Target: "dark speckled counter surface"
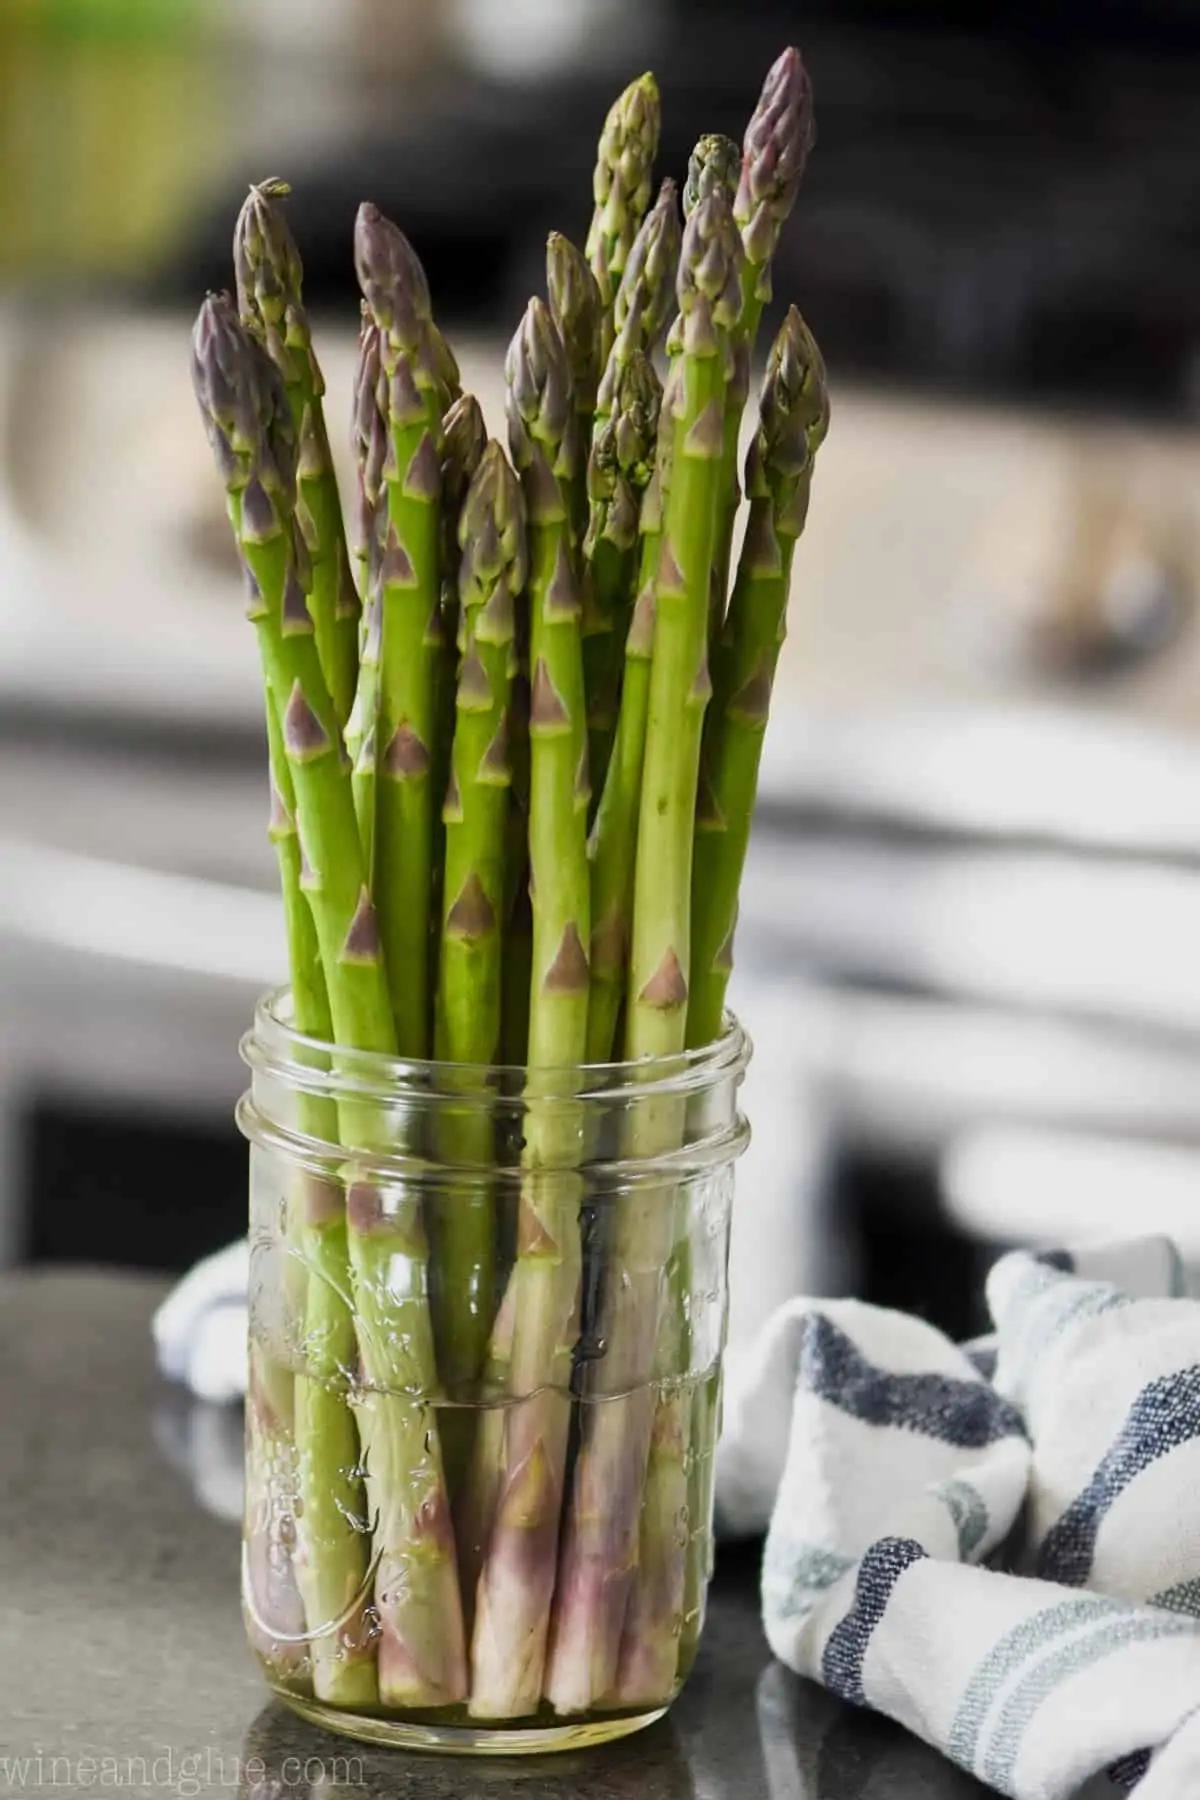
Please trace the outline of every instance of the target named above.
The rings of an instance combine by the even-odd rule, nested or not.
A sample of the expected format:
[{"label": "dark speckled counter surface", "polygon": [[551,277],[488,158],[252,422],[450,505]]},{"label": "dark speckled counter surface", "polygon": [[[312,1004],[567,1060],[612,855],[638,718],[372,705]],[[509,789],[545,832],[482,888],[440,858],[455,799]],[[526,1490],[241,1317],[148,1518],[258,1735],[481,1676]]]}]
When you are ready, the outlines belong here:
[{"label": "dark speckled counter surface", "polygon": [[[162,1285],[130,1277],[74,1272],[13,1275],[0,1280],[0,1792],[235,1795],[251,1800],[495,1797],[510,1788],[518,1800],[618,1800],[968,1800],[985,1792],[899,1730],[836,1704],[771,1661],[757,1620],[757,1554],[729,1551],[719,1564],[702,1651],[692,1681],[668,1718],[641,1735],[600,1750],[537,1759],[475,1761],[377,1752],[325,1736],[268,1699],[243,1640],[238,1601],[237,1528],[206,1511],[161,1447],[178,1428],[182,1399],[165,1388],[154,1372],[148,1322]],[[238,1431],[237,1419],[207,1416],[203,1428]]]}]

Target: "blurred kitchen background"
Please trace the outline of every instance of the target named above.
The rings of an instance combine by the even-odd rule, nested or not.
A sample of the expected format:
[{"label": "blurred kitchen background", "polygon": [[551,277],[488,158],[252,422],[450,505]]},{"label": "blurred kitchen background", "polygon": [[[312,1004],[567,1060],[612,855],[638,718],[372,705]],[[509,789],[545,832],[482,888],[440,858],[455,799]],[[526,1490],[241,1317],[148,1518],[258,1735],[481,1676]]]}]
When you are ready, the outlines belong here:
[{"label": "blurred kitchen background", "polygon": [[787,1291],[857,1291],[968,1329],[977,1274],[1000,1244],[1168,1227],[1200,1261],[1200,184],[1200,0],[541,0],[4,0],[0,8],[0,1262],[83,1260],[176,1270],[237,1234],[244,1218],[244,1150],[231,1121],[251,1000],[284,969],[266,811],[256,658],[187,374],[187,329],[201,295],[229,281],[229,233],[249,179],[287,176],[337,422],[346,417],[356,313],[349,240],[356,203],[371,197],[403,224],[426,261],[439,311],[496,426],[503,345],[540,273],[548,228],[583,237],[595,138],[607,104],[626,79],[653,65],[665,95],[661,169],[680,175],[701,129],[741,132],[766,67],[786,41],[801,43],[816,87],[820,139],[775,274],[779,299],[797,299],[825,348],[835,392],[768,742],[734,997],[759,1043],[748,1099],[756,1130],[736,1228],[734,1334],[741,1336]]}]

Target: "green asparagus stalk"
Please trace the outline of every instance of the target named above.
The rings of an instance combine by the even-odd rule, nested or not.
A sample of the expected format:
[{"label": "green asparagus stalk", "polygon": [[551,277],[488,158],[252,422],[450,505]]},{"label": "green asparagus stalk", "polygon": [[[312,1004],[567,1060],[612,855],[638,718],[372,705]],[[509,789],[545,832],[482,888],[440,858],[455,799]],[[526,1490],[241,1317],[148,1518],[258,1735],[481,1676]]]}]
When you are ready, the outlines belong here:
[{"label": "green asparagus stalk", "polygon": [[645,218],[632,245],[613,306],[614,337],[596,399],[596,431],[612,411],[629,358],[639,351],[648,357],[655,352],[663,335],[674,293],[681,243],[677,185],[669,178],[662,183],[657,201]]},{"label": "green asparagus stalk", "polygon": [[[457,533],[465,496],[479,466],[488,437],[480,406],[472,394],[460,394],[450,405],[442,421],[441,494],[440,513],[442,540],[441,569],[440,638],[436,674],[435,735],[432,777],[434,796],[444,796],[448,785],[457,706],[459,606],[458,583],[460,556]],[[440,978],[441,925],[444,889],[446,828],[441,807],[434,813],[433,892],[431,897],[432,957],[432,1003],[435,1015]],[[431,1019],[431,1041],[436,1021]]]},{"label": "green asparagus stalk", "polygon": [[725,994],[731,968],[737,905],[756,794],[761,752],[775,671],[786,628],[786,612],[795,548],[806,521],[814,459],[828,427],[829,405],[822,357],[798,310],[792,306],[773,345],[761,394],[759,426],[746,462],[746,486],[751,508],[729,616],[713,657],[714,698],[706,725],[700,802],[697,815],[692,914],[692,965],[687,1030],[689,1046],[713,1042],[721,1033]]},{"label": "green asparagus stalk", "polygon": [[[287,1315],[303,1324],[304,1367],[294,1375],[272,1360],[263,1346],[252,1346],[250,1391],[247,1402],[248,1495],[259,1493],[262,1508],[247,1507],[252,1589],[256,1593],[279,1585],[278,1552],[259,1558],[259,1535],[273,1531],[272,1489],[290,1440],[299,1495],[295,1544],[288,1562],[304,1616],[294,1638],[307,1627],[313,1691],[319,1699],[350,1707],[372,1703],[377,1695],[373,1646],[366,1608],[369,1540],[354,1423],[345,1395],[346,1373],[356,1357],[352,1317],[344,1297],[348,1285],[344,1216],[337,1188],[311,1171],[297,1170],[288,1194],[286,1294]],[[313,919],[301,885],[302,865],[293,788],[276,707],[269,699],[266,707],[272,798],[269,835],[277,851],[292,984],[293,1022],[298,1031],[323,1043],[333,1037],[329,1003]],[[336,1139],[336,1109],[321,1097],[298,1095],[296,1127],[315,1141]],[[264,1614],[264,1624],[278,1617],[277,1603]],[[279,1662],[284,1647],[276,1645],[270,1653]]]},{"label": "green asparagus stalk", "polygon": [[470,1626],[480,1572],[489,1540],[497,1499],[504,1473],[506,1411],[504,1403],[510,1394],[518,1283],[510,1279],[494,1321],[479,1386],[478,1400],[481,1410],[471,1452],[469,1477],[461,1486],[455,1510],[455,1525],[464,1611]]},{"label": "green asparagus stalk", "polygon": [[[193,342],[193,377],[219,469],[226,484],[235,534],[252,579],[251,604],[269,697],[280,708],[281,735],[294,789],[304,865],[303,881],[317,931],[336,1043],[394,1055],[396,1032],[353,808],[348,768],[297,570],[298,540],[293,518],[295,472],[292,427],[279,374],[239,321],[228,297],[210,297],[201,312]],[[362,1366],[375,1395],[369,1446],[375,1492],[389,1498],[376,1529],[379,1693],[384,1704],[432,1706],[451,1703],[465,1695],[465,1663],[452,1538],[435,1416],[425,1399],[437,1382],[426,1294],[426,1254],[417,1204],[404,1194],[386,1196],[376,1184],[357,1182],[347,1196],[348,1244]],[[348,1441],[333,1448],[322,1440],[319,1420],[304,1420],[302,1429],[321,1461],[310,1477],[335,1511]],[[342,1123],[342,1140],[370,1149],[380,1130],[369,1110],[350,1101]],[[336,1221],[323,1240],[337,1251]]]},{"label": "green asparagus stalk", "polygon": [[[524,525],[520,487],[499,443],[489,443],[463,506],[460,528],[461,655],[451,776],[445,802],[446,850],[435,1052],[441,1061],[486,1067],[496,1063],[500,1048],[502,939],[509,790],[508,712],[514,657],[515,599],[526,579]],[[491,1196],[477,1178],[448,1193],[442,1203],[438,1238],[440,1257],[440,1370],[451,1397],[472,1399],[485,1357],[493,1310],[495,1235]],[[493,1158],[491,1119],[476,1086],[461,1110],[447,1119],[455,1161],[486,1171]]]},{"label": "green asparagus stalk", "polygon": [[352,553],[358,572],[358,583],[363,602],[373,581],[379,549],[379,507],[388,442],[385,394],[381,392],[382,338],[364,301],[361,305],[359,344],[354,376],[351,433],[355,465],[356,499]]},{"label": "green asparagus stalk", "polygon": [[672,392],[678,378],[671,377],[663,397],[654,471],[643,496],[637,592],[625,647],[625,659],[616,733],[589,845],[592,934],[587,1062],[595,1064],[609,1062],[618,1052],[618,1029],[624,995],[632,914],[634,872],[655,617],[655,592],[662,541],[664,492],[669,486],[674,434]]},{"label": "green asparagus stalk", "polygon": [[354,804],[369,886],[373,880],[376,813],[377,750],[382,636],[380,577],[384,473],[390,443],[387,382],[383,374],[381,332],[364,310],[355,380],[352,430],[357,472],[359,524],[356,551],[361,570],[363,617],[357,692],[346,732],[347,751],[351,757]]},{"label": "green asparagus stalk", "polygon": [[[741,245],[726,196],[715,190],[697,205],[685,230],[678,283],[680,364],[672,398],[674,450],[656,592],[656,616],[639,818],[625,1049],[630,1059],[676,1055],[684,1048],[688,991],[693,833],[703,718],[710,691],[707,644],[709,581],[721,505],[722,432],[732,333],[740,310]],[[613,1689],[633,1566],[654,1410],[651,1390],[664,1272],[672,1245],[675,1207],[671,1191],[649,1187],[617,1202],[603,1372],[608,1401],[588,1409],[561,1558],[547,1692],[557,1712],[585,1711]],[[677,1147],[683,1123],[677,1100],[657,1100],[635,1107],[627,1150],[639,1160]]]},{"label": "green asparagus stalk", "polygon": [[[570,374],[574,412],[581,444],[586,445],[590,439],[601,370],[601,340],[604,309],[599,287],[585,257],[569,239],[557,232],[550,232],[547,244],[546,281],[550,312],[565,347]],[[581,540],[586,526],[587,500],[583,483],[576,481],[572,493],[572,525],[577,539]]]},{"label": "green asparagus stalk", "polygon": [[588,908],[586,841],[587,776],[578,572],[571,551],[568,484],[575,475],[570,378],[564,346],[546,306],[534,299],[510,347],[506,368],[510,446],[522,479],[528,515],[531,685],[530,849],[533,905],[533,978],[530,997],[528,1109],[519,1225],[511,1383],[518,1400],[508,1412],[503,1473],[477,1595],[472,1647],[471,1711],[480,1718],[508,1718],[532,1713],[539,1705],[555,1569],[570,1412],[569,1382],[579,1314],[581,1180],[577,1168],[580,1122],[575,1104],[539,1095],[538,1071],[567,1071],[582,1061],[586,1045]]},{"label": "green asparagus stalk", "polygon": [[220,472],[227,486],[233,528],[252,582],[249,614],[256,627],[267,689],[276,707],[297,806],[304,865],[304,889],[312,911],[324,969],[335,1036],[339,1043],[390,1054],[396,1046],[382,962],[355,823],[348,771],[330,695],[320,668],[313,627],[298,572],[298,542],[293,520],[295,469],[294,438],[279,374],[240,323],[228,296],[210,296],[201,310],[193,341],[193,378]]},{"label": "green asparagus stalk", "polygon": [[[681,1306],[668,1304],[662,1310],[655,1362],[656,1390],[645,1485],[638,1525],[637,1564],[626,1610],[612,1700],[621,1707],[661,1705],[673,1692],[684,1620],[689,1488],[688,1459],[692,1391],[678,1379],[687,1363],[685,1317]],[[689,1199],[685,1191],[676,1198],[677,1240],[667,1280],[668,1293],[682,1285],[689,1225]]]},{"label": "green asparagus stalk", "polygon": [[450,783],[445,802],[446,870],[436,1048],[440,1060],[487,1065],[495,1061],[499,1044],[501,939],[508,791],[511,780],[507,741],[509,692],[513,672],[515,599],[525,580],[525,550],[521,491],[499,444],[490,442],[467,496],[459,529],[461,617],[457,715]]},{"label": "green asparagus stalk", "polygon": [[309,553],[311,576],[308,594],[321,663],[340,725],[346,724],[357,684],[360,604],[350,568],[340,502],[322,403],[325,388],[302,295],[302,263],[280,201],[290,190],[285,182],[271,180],[251,187],[235,227],[234,257],[240,315],[281,371],[296,431],[298,453],[296,515]]},{"label": "green asparagus stalk", "polygon": [[305,1612],[299,1585],[299,1548],[288,1529],[298,1473],[294,1441],[293,1381],[288,1369],[272,1357],[264,1344],[251,1340],[244,1417],[245,1469],[243,1611],[251,1643],[275,1682],[286,1684],[293,1692],[312,1692],[310,1660],[305,1643]]},{"label": "green asparagus stalk", "polygon": [[[201,310],[193,340],[193,380],[220,473],[227,489],[235,535],[246,566],[263,668],[280,806],[274,834],[283,844],[289,931],[297,962],[298,1005],[311,1007],[315,1027],[345,1043],[388,1052],[395,1042],[336,723],[296,565],[294,431],[279,373],[240,323],[228,296],[213,296]],[[307,1616],[315,1631],[333,1623],[337,1632],[314,1641],[314,1691],[345,1704],[370,1704],[376,1690],[369,1643],[353,1610],[365,1577],[364,1541],[352,1524],[361,1505],[353,1422],[338,1383],[353,1357],[353,1329],[343,1301],[346,1284],[345,1220],[328,1186],[312,1184],[303,1235],[309,1269],[306,1308],[307,1367],[295,1395],[302,1496],[311,1497],[315,1509],[303,1525],[300,1580]],[[311,912],[324,975],[325,1009],[311,964],[311,946],[294,904],[301,887]],[[298,823],[301,836],[292,846],[284,815]]]},{"label": "green asparagus stalk", "polygon": [[636,349],[623,361],[612,413],[598,427],[588,464],[589,524],[585,545],[586,573],[583,643],[584,684],[587,703],[589,768],[595,799],[601,796],[615,729],[620,690],[621,651],[631,623],[637,567],[641,505],[655,459],[663,387],[647,355]]},{"label": "green asparagus stalk", "polygon": [[735,521],[739,502],[738,475],[740,425],[749,392],[750,364],[764,307],[771,298],[771,268],[782,230],[793,208],[815,135],[811,84],[798,49],[787,48],[768,73],[744,138],[741,171],[733,206],[744,249],[741,312],[735,336],[735,363],[726,403],[723,467],[725,501],[714,561],[710,636],[715,638],[724,615]]},{"label": "green asparagus stalk", "polygon": [[[612,743],[621,681],[621,654],[630,621],[634,588],[632,560],[636,554],[637,518],[633,503],[645,488],[655,455],[645,440],[657,427],[649,422],[661,393],[648,360],[660,340],[675,282],[680,246],[677,187],[667,179],[634,240],[613,307],[615,335],[600,387],[588,476],[590,515],[585,548],[584,617],[584,671],[589,723],[589,755],[594,810],[600,802]],[[618,432],[610,429],[617,400],[623,399],[623,420]]]},{"label": "green asparagus stalk", "polygon": [[513,770],[508,823],[509,846],[506,861],[505,951],[502,978],[502,1016],[501,1061],[511,1067],[523,1067],[527,1061],[533,957],[533,917],[529,890],[530,726],[528,594],[518,602],[516,645],[517,657],[510,707],[510,758]]},{"label": "green asparagus stalk", "polygon": [[405,236],[371,204],[359,209],[355,233],[355,259],[361,288],[381,337],[382,370],[388,384],[389,453],[384,472],[388,523],[380,568],[382,634],[376,743],[376,813],[373,888],[400,1054],[417,1058],[428,1052],[430,936],[434,835],[434,799],[431,772],[435,741],[436,675],[441,636],[440,437],[446,387],[435,341],[425,274]]},{"label": "green asparagus stalk", "polygon": [[374,1179],[354,1182],[348,1189],[346,1207],[359,1339],[366,1382],[364,1435],[369,1489],[377,1504],[375,1601],[379,1617],[378,1672],[380,1700],[387,1707],[425,1710],[456,1704],[467,1696],[467,1667],[455,1544],[436,1410],[429,1398],[438,1385],[429,1295],[429,1253],[420,1204],[408,1188]]},{"label": "green asparagus stalk", "polygon": [[448,711],[452,727],[458,658],[457,649],[459,619],[460,522],[467,494],[482,462],[488,439],[482,411],[474,394],[461,394],[452,402],[442,421],[441,500],[442,548],[442,641],[446,653],[442,677],[450,677],[441,695],[450,701]]},{"label": "green asparagus stalk", "polygon": [[660,95],[654,76],[647,72],[629,85],[610,108],[599,141],[593,180],[594,210],[584,250],[597,282],[606,314],[602,323],[601,362],[606,360],[613,336],[612,310],[628,255],[650,200],[652,169],[657,150],[661,119]]}]

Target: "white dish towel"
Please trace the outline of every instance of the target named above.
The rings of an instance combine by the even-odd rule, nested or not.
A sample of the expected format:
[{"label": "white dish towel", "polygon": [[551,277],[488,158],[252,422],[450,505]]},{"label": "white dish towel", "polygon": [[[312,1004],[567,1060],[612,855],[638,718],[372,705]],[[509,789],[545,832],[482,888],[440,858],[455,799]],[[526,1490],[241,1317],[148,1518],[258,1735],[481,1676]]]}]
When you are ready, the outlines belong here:
[{"label": "white dish towel", "polygon": [[1200,1800],[1200,1302],[1185,1297],[1180,1258],[1164,1239],[1049,1258],[1014,1252],[995,1265],[987,1289],[996,1337],[963,1350],[921,1320],[852,1301],[794,1301],[775,1314],[754,1352],[728,1367],[725,1430],[718,1458],[719,1527],[735,1535],[768,1527],[763,1576],[763,1619],[771,1648],[784,1663],[848,1701],[887,1713],[998,1791],[1021,1800],[1065,1800],[1099,1771],[1142,1800]]}]

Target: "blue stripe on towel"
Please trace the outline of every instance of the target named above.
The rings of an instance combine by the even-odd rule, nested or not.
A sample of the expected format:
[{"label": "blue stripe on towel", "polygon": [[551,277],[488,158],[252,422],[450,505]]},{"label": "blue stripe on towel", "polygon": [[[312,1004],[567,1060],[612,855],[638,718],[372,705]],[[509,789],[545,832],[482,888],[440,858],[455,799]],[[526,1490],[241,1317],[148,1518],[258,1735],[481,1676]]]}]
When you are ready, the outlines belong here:
[{"label": "blue stripe on towel", "polygon": [[1038,1710],[1067,1681],[1129,1645],[1197,1634],[1195,1623],[1174,1617],[1131,1610],[1125,1618],[1106,1622],[1096,1631],[1078,1638],[1042,1660],[1014,1689],[1003,1704],[1001,1715],[982,1762],[974,1771],[980,1778],[1007,1793],[1012,1793],[1015,1769],[1027,1729]]},{"label": "blue stripe on towel", "polygon": [[1086,1584],[1091,1572],[1098,1533],[1103,1520],[1119,1496],[1136,1477],[1166,1453],[1200,1436],[1200,1366],[1162,1377],[1146,1386],[1135,1400],[1118,1435],[1085,1488],[1046,1535],[1039,1554],[1037,1573],[1044,1578],[1077,1588]]},{"label": "blue stripe on towel", "polygon": [[911,1431],[959,1448],[977,1449],[1008,1437],[1025,1437],[1020,1414],[985,1382],[934,1374],[899,1374],[883,1371],[864,1357],[849,1337],[826,1317],[815,1313],[806,1321],[798,1371],[798,1386],[865,1423]]},{"label": "blue stripe on towel", "polygon": [[1200,1618],[1200,1577],[1195,1577],[1177,1584],[1152,1596],[1147,1603],[1165,1610]]},{"label": "blue stripe on towel", "polygon": [[1001,1637],[979,1662],[961,1698],[946,1745],[948,1755],[963,1767],[974,1768],[980,1736],[992,1707],[1013,1674],[1054,1641],[1101,1620],[1115,1620],[1126,1611],[1120,1602],[1109,1598],[1090,1596],[1065,1599],[1026,1617]]},{"label": "blue stripe on towel", "polygon": [[762,1587],[764,1608],[771,1617],[783,1622],[795,1622],[810,1614],[821,1597],[854,1566],[854,1558],[809,1543],[785,1539],[774,1528],[768,1541],[763,1571]]},{"label": "blue stripe on towel", "polygon": [[978,1490],[971,1483],[956,1477],[938,1486],[934,1491],[949,1512],[957,1531],[959,1556],[965,1562],[969,1562],[987,1533],[990,1521],[986,1505]]},{"label": "blue stripe on towel", "polygon": [[1123,1791],[1128,1792],[1136,1788],[1147,1772],[1151,1761],[1151,1751],[1147,1748],[1143,1748],[1120,1759],[1109,1767],[1106,1773],[1110,1782]]},{"label": "blue stripe on towel", "polygon": [[856,1582],[855,1599],[849,1613],[838,1623],[827,1642],[822,1661],[822,1680],[829,1690],[844,1700],[862,1707],[867,1704],[862,1678],[863,1662],[872,1634],[882,1618],[895,1585],[902,1574],[915,1563],[926,1558],[926,1551],[913,1539],[883,1538],[874,1543],[863,1557]]}]

